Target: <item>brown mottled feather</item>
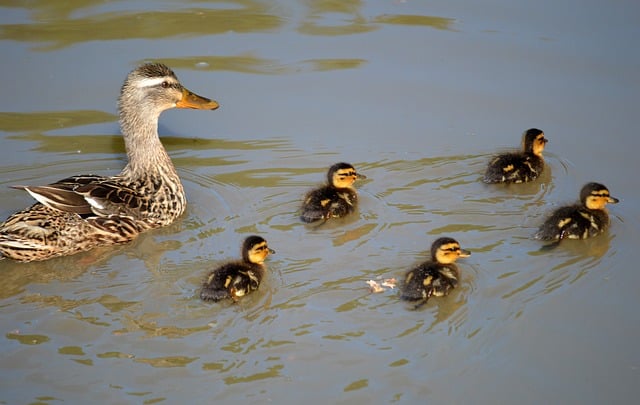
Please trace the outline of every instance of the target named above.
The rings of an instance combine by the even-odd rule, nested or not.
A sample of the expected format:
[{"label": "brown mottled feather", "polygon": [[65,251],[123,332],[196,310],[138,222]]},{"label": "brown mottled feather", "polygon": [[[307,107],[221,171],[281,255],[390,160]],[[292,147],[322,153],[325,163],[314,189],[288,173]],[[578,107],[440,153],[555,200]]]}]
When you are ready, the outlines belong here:
[{"label": "brown mottled feather", "polygon": [[145,64],[130,73],[122,87],[119,103],[121,125],[128,157],[128,164],[118,176],[108,177],[92,175],[72,176],[51,184],[42,186],[15,186],[32,194],[38,203],[9,217],[0,227],[0,256],[22,261],[45,260],[54,257],[72,254],[99,246],[126,242],[131,240],[144,230],[170,224],[184,212],[186,203],[183,187],[172,163],[158,136],[157,129],[158,118],[162,111],[174,107],[204,109],[216,109],[219,105],[214,101],[195,95],[183,87],[169,68],[161,64]]}]

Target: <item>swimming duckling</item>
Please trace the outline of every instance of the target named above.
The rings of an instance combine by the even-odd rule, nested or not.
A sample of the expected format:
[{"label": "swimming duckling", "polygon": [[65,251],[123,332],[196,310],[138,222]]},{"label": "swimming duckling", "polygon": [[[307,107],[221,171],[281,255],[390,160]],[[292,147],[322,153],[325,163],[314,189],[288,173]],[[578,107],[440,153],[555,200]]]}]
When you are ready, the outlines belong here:
[{"label": "swimming duckling", "polygon": [[203,300],[218,301],[223,299],[230,298],[236,301],[241,297],[259,288],[259,286],[264,274],[265,268],[263,263],[269,254],[273,254],[276,252],[269,248],[265,239],[259,236],[254,235],[246,238],[242,247],[242,255],[243,257],[241,261],[234,261],[224,264],[211,272],[204,283],[200,293],[200,298]]},{"label": "swimming duckling", "polygon": [[413,307],[416,309],[426,303],[431,296],[446,296],[458,283],[459,275],[459,271],[455,263],[458,258],[470,256],[470,252],[461,248],[459,244],[455,239],[448,237],[442,237],[433,242],[431,249],[431,260],[423,263],[406,273],[402,286],[401,295],[401,299],[408,301],[422,301]]},{"label": "swimming duckling", "polygon": [[536,239],[545,240],[555,240],[555,242],[545,248],[552,248],[556,246],[564,239],[584,239],[595,236],[605,231],[609,224],[609,219],[605,204],[612,203],[618,203],[618,199],[610,196],[609,190],[602,184],[591,182],[583,186],[580,193],[580,203],[574,205],[562,207],[555,210],[545,221],[534,236]]},{"label": "swimming duckling", "polygon": [[545,145],[549,141],[544,136],[544,132],[535,128],[531,128],[524,133],[523,138],[523,152],[507,153],[496,156],[490,161],[483,179],[484,183],[519,183],[528,182],[536,179],[540,175],[544,168],[544,161],[542,155]]},{"label": "swimming duckling", "polygon": [[353,186],[356,179],[365,179],[365,176],[356,172],[355,168],[350,164],[342,162],[335,164],[329,168],[327,176],[328,184],[317,189],[313,190],[306,195],[301,209],[301,215],[300,217],[303,222],[310,223],[321,219],[326,220],[333,217],[342,217],[352,212],[356,207],[358,198],[357,193]]}]

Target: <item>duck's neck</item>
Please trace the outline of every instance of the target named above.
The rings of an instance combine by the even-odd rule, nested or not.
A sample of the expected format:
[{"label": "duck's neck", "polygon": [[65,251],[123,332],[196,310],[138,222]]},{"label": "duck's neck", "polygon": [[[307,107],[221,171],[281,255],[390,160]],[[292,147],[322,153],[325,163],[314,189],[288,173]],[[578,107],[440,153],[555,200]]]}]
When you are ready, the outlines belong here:
[{"label": "duck's neck", "polygon": [[161,172],[165,175],[172,175],[177,177],[177,174],[170,158],[160,140],[157,132],[158,120],[159,114],[139,114],[121,111],[120,116],[120,124],[124,138],[128,161],[127,166],[122,170],[122,175],[131,178],[136,178],[152,174],[156,174]]}]

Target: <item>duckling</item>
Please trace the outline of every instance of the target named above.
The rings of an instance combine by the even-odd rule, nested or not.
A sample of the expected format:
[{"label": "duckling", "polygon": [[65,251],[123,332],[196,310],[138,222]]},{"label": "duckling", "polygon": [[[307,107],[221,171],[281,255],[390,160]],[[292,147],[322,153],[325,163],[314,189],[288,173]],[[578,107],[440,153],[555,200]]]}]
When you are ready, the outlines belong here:
[{"label": "duckling", "polygon": [[485,173],[483,181],[486,183],[521,183],[535,180],[541,173],[544,168],[544,162],[542,154],[548,140],[544,136],[544,132],[535,128],[531,128],[524,133],[523,138],[523,152],[507,153],[495,156],[490,162]]},{"label": "duckling", "polygon": [[545,220],[534,237],[540,240],[552,240],[556,241],[545,248],[552,248],[556,246],[564,239],[584,239],[595,236],[605,231],[609,224],[609,217],[605,205],[609,203],[614,204],[620,201],[616,198],[612,197],[608,189],[602,183],[590,182],[583,186],[580,193],[580,202],[574,205],[558,208]]},{"label": "duckling", "polygon": [[140,66],[129,73],[121,89],[119,101],[119,116],[128,162],[118,176],[81,175],[69,177],[52,184],[41,186],[15,186],[28,192],[38,202],[28,208],[12,215],[4,223],[0,223],[0,256],[24,262],[47,259],[73,254],[100,246],[128,242],[145,230],[168,225],[184,213],[186,205],[185,193],[177,172],[158,135],[157,129],[159,116],[165,110],[172,108],[189,108],[213,111],[219,107],[217,102],[197,95],[186,89],[178,80],[174,72],[165,65],[157,63],[149,63]]},{"label": "duckling", "polygon": [[471,253],[467,250],[461,248],[459,243],[455,239],[448,237],[442,237],[433,242],[431,249],[431,260],[425,262],[407,272],[404,278],[401,291],[401,299],[408,301],[422,301],[413,307],[416,309],[425,304],[431,296],[447,296],[451,289],[457,287],[459,276],[459,271],[454,262],[459,258],[469,257]]},{"label": "duckling", "polygon": [[348,163],[341,162],[333,165],[329,168],[327,176],[328,184],[311,191],[306,195],[301,209],[301,213],[300,217],[303,222],[309,223],[321,220],[327,221],[330,218],[342,217],[354,211],[355,207],[357,206],[358,196],[353,184],[357,179],[366,179],[364,175],[357,173],[354,167]]},{"label": "duckling", "polygon": [[247,294],[258,289],[264,274],[265,268],[263,263],[269,254],[273,254],[276,252],[269,248],[266,240],[259,236],[252,235],[246,238],[242,246],[242,260],[229,262],[217,268],[211,272],[204,283],[200,293],[200,299],[207,301],[219,301],[223,299],[230,298],[234,301]]}]

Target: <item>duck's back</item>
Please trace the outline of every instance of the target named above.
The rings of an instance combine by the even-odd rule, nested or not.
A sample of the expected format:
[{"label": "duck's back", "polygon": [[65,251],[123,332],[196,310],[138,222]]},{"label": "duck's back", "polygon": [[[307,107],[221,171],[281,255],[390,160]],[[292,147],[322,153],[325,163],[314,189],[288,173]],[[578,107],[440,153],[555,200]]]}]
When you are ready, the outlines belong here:
[{"label": "duck's back", "polygon": [[578,239],[583,239],[594,236],[604,231],[607,227],[609,223],[608,214],[603,210],[592,210],[580,205],[574,205],[559,208],[546,220],[535,235],[535,239],[546,240],[556,240],[561,238]]},{"label": "duck's back", "polygon": [[408,301],[425,300],[432,296],[443,296],[448,294],[451,289],[455,288],[458,282],[458,270],[456,264],[442,264],[431,261],[427,261],[406,273],[402,287],[401,298]]},{"label": "duck's back", "polygon": [[132,218],[111,216],[111,217],[82,216],[72,212],[65,212],[37,203],[30,207],[14,214],[0,225],[0,252],[3,256],[20,261],[42,260],[60,256],[70,255],[75,253],[92,249],[99,246],[129,242],[146,228]]},{"label": "duck's back", "polygon": [[305,198],[301,211],[301,220],[308,223],[323,219],[327,219],[331,217],[341,217],[346,215],[353,211],[357,202],[357,194],[355,190],[347,188],[336,188],[330,185],[326,185],[308,193]]},{"label": "duck's back", "polygon": [[535,180],[540,174],[544,167],[544,162],[542,158],[530,153],[506,153],[495,157],[491,160],[487,168],[483,181],[486,183],[520,183]]},{"label": "duck's back", "polygon": [[259,287],[263,274],[262,268],[260,265],[242,262],[231,262],[222,265],[210,273],[201,290],[200,297],[205,300],[217,301],[228,298],[232,298],[231,291],[242,291],[244,293],[255,290]]}]

